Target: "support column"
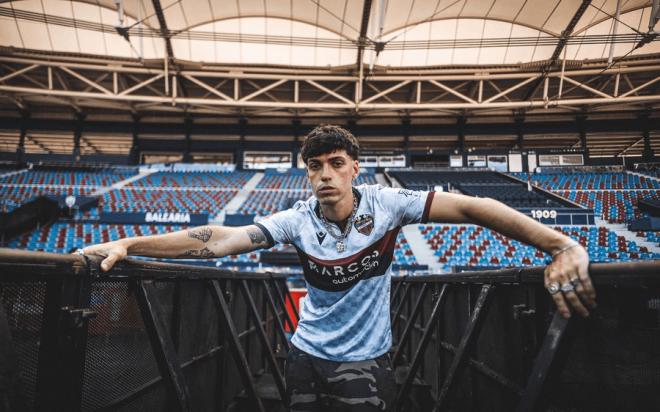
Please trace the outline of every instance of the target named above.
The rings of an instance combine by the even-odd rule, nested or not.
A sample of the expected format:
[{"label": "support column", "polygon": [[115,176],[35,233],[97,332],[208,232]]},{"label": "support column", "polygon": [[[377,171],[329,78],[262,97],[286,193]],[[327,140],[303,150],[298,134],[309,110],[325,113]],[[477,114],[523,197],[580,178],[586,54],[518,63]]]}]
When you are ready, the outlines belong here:
[{"label": "support column", "polygon": [[404,140],[403,144],[405,159],[405,166],[407,167],[411,166],[410,149],[410,137],[411,121],[409,117],[407,117],[402,119],[402,133]]},{"label": "support column", "polygon": [[525,148],[524,143],[524,134],[523,130],[524,122],[525,118],[523,114],[518,114],[514,116],[514,121],[517,139],[517,146],[521,153],[522,171],[525,172],[529,172],[528,158],[528,154]]},{"label": "support column", "polygon": [[192,157],[190,153],[191,149],[191,131],[193,122],[192,118],[187,114],[184,120],[184,132],[185,136],[183,157],[182,161],[185,163],[189,163],[192,161]]},{"label": "support column", "polygon": [[18,168],[22,165],[25,159],[25,138],[28,126],[30,116],[30,112],[28,111],[21,110],[20,134],[19,138],[19,142],[16,151],[16,161]]},{"label": "support column", "polygon": [[80,159],[80,141],[82,134],[82,130],[84,125],[84,121],[86,116],[84,113],[78,112],[75,116],[76,123],[75,126],[73,138],[74,142],[74,145],[72,154],[74,163]]},{"label": "support column", "polygon": [[650,138],[649,111],[645,111],[640,113],[639,118],[639,122],[644,145],[642,153],[642,160],[645,162],[651,162],[656,158],[651,145]]},{"label": "support column", "polygon": [[579,137],[580,141],[580,146],[583,151],[584,160],[584,164],[589,164],[589,153],[587,145],[586,128],[586,123],[587,115],[583,113],[576,115],[576,124]]},{"label": "support column", "polygon": [[238,147],[235,150],[234,155],[238,171],[243,169],[244,156],[245,146],[245,138],[247,131],[247,118],[241,117],[239,120],[239,134],[240,138]]},{"label": "support column", "polygon": [[299,119],[295,119],[292,121],[293,139],[292,148],[291,153],[292,151],[291,168],[293,169],[298,167],[297,161],[300,150],[300,144],[301,122]]},{"label": "support column", "polygon": [[459,153],[462,157],[462,164],[467,166],[467,156],[465,148],[465,135],[464,131],[466,122],[466,118],[463,116],[458,116],[457,119],[457,148]]},{"label": "support column", "polygon": [[139,142],[140,124],[140,115],[136,113],[132,115],[133,120],[132,129],[132,145],[129,154],[129,164],[134,165],[138,165],[140,162],[140,146]]}]

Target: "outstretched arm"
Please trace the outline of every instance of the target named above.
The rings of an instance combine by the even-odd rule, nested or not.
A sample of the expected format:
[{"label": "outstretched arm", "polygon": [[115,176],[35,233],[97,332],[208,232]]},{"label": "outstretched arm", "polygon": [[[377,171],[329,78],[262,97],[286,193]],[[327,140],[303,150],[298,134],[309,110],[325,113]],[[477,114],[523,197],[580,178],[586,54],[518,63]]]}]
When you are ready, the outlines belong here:
[{"label": "outstretched arm", "polygon": [[260,228],[254,225],[238,227],[230,227],[207,225],[160,235],[133,237],[86,247],[83,249],[83,253],[105,257],[101,264],[102,271],[107,271],[118,261],[129,255],[135,255],[164,258],[214,258],[228,255],[245,253],[266,246],[268,242],[266,237]]},{"label": "outstretched arm", "polygon": [[[429,212],[429,221],[455,223],[474,223],[491,229],[509,237],[534,246],[553,255],[553,262],[545,269],[545,286],[552,292],[552,285],[567,285],[564,292],[554,292],[552,296],[560,312],[566,318],[571,317],[567,302],[582,316],[588,316],[588,312],[583,303],[594,308],[596,295],[588,273],[589,258],[587,252],[574,240],[509,207],[498,201],[488,198],[479,198],[449,193],[437,192],[434,196]],[[569,290],[572,283],[575,287],[575,292]]]}]

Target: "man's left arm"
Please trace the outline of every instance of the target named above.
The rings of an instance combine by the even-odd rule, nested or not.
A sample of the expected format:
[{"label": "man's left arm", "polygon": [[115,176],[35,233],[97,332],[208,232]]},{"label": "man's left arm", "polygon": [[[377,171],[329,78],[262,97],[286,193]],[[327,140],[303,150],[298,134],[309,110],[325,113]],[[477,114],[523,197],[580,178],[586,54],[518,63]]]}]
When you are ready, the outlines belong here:
[{"label": "man's left arm", "polygon": [[[429,211],[428,222],[471,223],[483,226],[498,232],[506,236],[534,246],[552,255],[554,261],[545,268],[544,284],[552,293],[558,284],[562,291],[551,294],[560,313],[566,318],[570,317],[570,311],[567,302],[581,315],[586,317],[589,313],[584,304],[592,308],[596,306],[595,300],[596,294],[588,273],[589,258],[585,249],[574,240],[509,207],[498,201],[488,198],[479,198],[449,193],[435,192]],[[571,284],[576,288],[571,291]]]}]

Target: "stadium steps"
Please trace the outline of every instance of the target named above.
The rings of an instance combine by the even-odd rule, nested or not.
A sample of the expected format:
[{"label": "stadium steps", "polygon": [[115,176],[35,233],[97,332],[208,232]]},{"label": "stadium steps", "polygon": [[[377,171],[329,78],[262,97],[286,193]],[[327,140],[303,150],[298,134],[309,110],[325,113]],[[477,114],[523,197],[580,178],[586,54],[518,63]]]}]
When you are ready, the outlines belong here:
[{"label": "stadium steps", "polygon": [[30,169],[25,168],[25,169],[18,170],[9,172],[2,174],[0,174],[0,178],[4,178],[28,172]]},{"label": "stadium steps", "polygon": [[596,217],[595,222],[598,227],[603,226],[614,232],[618,236],[622,236],[628,241],[635,242],[639,247],[643,246],[647,248],[649,252],[656,253],[660,253],[660,247],[654,243],[639,237],[633,232],[628,230],[626,224],[618,223],[620,224],[611,223]]},{"label": "stadium steps", "polygon": [[375,176],[377,183],[385,187],[389,187],[390,186],[388,181],[386,179],[382,173],[377,173]]},{"label": "stadium steps", "polygon": [[148,169],[146,170],[142,170],[136,175],[126,179],[118,182],[106,187],[100,187],[97,191],[92,193],[90,196],[101,196],[111,191],[120,189],[127,185],[143,178],[149,175],[156,173],[158,171],[155,169]]},{"label": "stadium steps", "polygon": [[255,173],[249,181],[245,185],[220,212],[220,213],[213,218],[209,220],[209,223],[221,225],[223,224],[227,213],[237,213],[242,204],[246,201],[250,194],[256,187],[263,177],[264,173]]},{"label": "stadium steps", "polygon": [[626,171],[626,173],[637,176],[656,181],[660,181],[660,179],[654,176],[644,174],[636,172],[630,171]]},{"label": "stadium steps", "polygon": [[430,271],[438,271],[444,269],[430,247],[415,224],[403,226],[402,231],[419,265],[427,265]]}]

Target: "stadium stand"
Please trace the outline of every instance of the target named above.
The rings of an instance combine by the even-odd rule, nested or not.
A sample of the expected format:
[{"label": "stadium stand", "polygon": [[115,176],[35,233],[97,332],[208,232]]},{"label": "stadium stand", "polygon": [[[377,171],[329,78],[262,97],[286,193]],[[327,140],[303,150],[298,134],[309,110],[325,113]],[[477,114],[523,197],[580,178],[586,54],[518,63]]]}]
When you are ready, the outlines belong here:
[{"label": "stadium stand", "polygon": [[560,208],[565,206],[549,197],[534,191],[529,191],[526,185],[512,180],[496,172],[490,171],[394,171],[387,172],[397,179],[404,187],[414,190],[431,190],[440,185],[448,189],[452,188],[460,190],[464,194],[481,197],[490,197],[501,201],[513,207],[522,208],[547,207]]},{"label": "stadium stand", "polygon": [[[456,266],[478,266],[507,267],[548,264],[551,259],[548,255],[532,247],[507,238],[500,234],[481,227],[466,225],[419,225],[418,228],[433,250],[439,262],[449,268]],[[640,247],[634,242],[629,241],[604,227],[586,226],[562,226],[553,228],[580,242],[588,251],[590,258],[593,262],[604,262],[625,261],[660,258],[659,254],[650,253],[645,247]]]},{"label": "stadium stand", "polygon": [[656,190],[607,190],[589,191],[577,190],[573,191],[557,190],[554,193],[588,208],[593,208],[596,214],[604,219],[614,223],[620,223],[627,222],[635,218],[642,217],[643,214],[637,209],[637,203],[639,199],[660,199],[660,191]]},{"label": "stadium stand", "polygon": [[45,184],[31,185],[12,185],[0,184],[0,212],[6,213],[10,212],[24,204],[39,196],[44,196],[48,195],[55,196],[69,195],[78,196],[88,196],[97,190],[98,186],[50,186]]},{"label": "stadium stand", "polygon": [[129,184],[130,187],[160,187],[164,188],[177,187],[219,188],[234,189],[240,189],[254,176],[254,172],[226,172],[222,173],[180,172],[157,172]]},{"label": "stadium stand", "polygon": [[[602,172],[582,171],[576,167],[571,169],[531,174],[531,179],[534,184],[549,190],[602,190],[625,189],[660,189],[660,181],[633,174],[622,172]],[[523,180],[527,180],[529,175],[528,173],[510,173]]]},{"label": "stadium stand", "polygon": [[406,188],[413,190],[426,190],[431,189],[438,185],[450,184],[454,185],[462,183],[480,184],[510,184],[512,181],[505,178],[495,172],[489,171],[424,171],[402,170],[391,170],[387,173],[396,179]]},{"label": "stadium stand", "polygon": [[58,222],[20,236],[9,243],[9,247],[56,253],[68,253],[78,248],[88,245],[105,242],[125,237],[168,233],[167,232],[183,229],[185,226],[157,225],[124,225],[92,223]]},{"label": "stadium stand", "polygon": [[280,190],[253,190],[245,201],[238,210],[238,214],[255,214],[261,216],[266,216],[279,211],[284,210],[293,205],[297,200],[304,200],[310,197],[312,193],[311,190],[292,190],[288,191]]},{"label": "stadium stand", "polygon": [[122,212],[187,211],[191,213],[205,213],[212,215],[218,214],[236,194],[237,190],[191,190],[172,190],[163,188],[141,189],[131,187],[107,192],[101,197],[99,207],[105,212]]},{"label": "stadium stand", "polygon": [[519,208],[546,207],[561,208],[565,206],[536,192],[530,191],[524,186],[517,184],[504,184],[490,185],[480,184],[462,183],[455,185],[462,193],[473,196],[494,198],[507,204],[512,207]]},{"label": "stadium stand", "polygon": [[59,185],[80,186],[108,186],[128,178],[136,173],[126,172],[123,167],[120,171],[111,171],[98,172],[80,171],[74,170],[70,171],[54,170],[31,170],[26,172],[4,177],[0,177],[0,184],[23,184],[47,186]]}]

